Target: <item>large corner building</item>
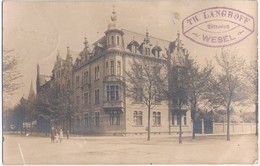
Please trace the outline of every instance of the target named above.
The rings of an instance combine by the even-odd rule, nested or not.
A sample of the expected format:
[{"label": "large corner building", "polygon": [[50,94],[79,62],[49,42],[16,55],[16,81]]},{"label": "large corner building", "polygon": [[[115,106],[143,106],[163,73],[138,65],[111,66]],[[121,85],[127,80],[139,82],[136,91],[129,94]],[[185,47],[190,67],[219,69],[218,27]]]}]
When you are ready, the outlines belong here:
[{"label": "large corner building", "polygon": [[[44,76],[40,74],[40,68],[38,64],[37,69],[37,95],[41,95],[48,88],[54,83],[58,84],[59,88],[64,88],[69,92],[70,98],[70,110],[76,112],[70,122],[71,128],[71,132],[85,134],[143,134],[147,133],[148,114],[146,106],[126,96],[126,71],[130,69],[134,59],[141,56],[145,56],[147,60],[151,59],[155,60],[166,61],[167,54],[165,48],[171,49],[172,60],[176,56],[183,56],[186,51],[182,46],[181,42],[178,35],[175,41],[172,42],[158,38],[153,37],[149,35],[148,31],[144,34],[137,33],[124,29],[119,29],[117,26],[116,12],[112,11],[111,21],[108,25],[103,37],[99,39],[93,44],[94,48],[90,50],[87,39],[85,38],[83,50],[79,54],[74,63],[70,54],[69,48],[67,48],[67,54],[66,59],[62,59],[58,53],[55,64],[53,68],[51,77]],[[177,132],[180,124],[179,116],[175,113],[174,108],[168,101],[161,101],[151,112],[151,133],[158,134],[173,132]],[[183,108],[182,124],[183,132],[191,132],[192,128],[192,124],[190,114],[190,110]],[[62,122],[63,128],[67,129],[67,123]]]}]

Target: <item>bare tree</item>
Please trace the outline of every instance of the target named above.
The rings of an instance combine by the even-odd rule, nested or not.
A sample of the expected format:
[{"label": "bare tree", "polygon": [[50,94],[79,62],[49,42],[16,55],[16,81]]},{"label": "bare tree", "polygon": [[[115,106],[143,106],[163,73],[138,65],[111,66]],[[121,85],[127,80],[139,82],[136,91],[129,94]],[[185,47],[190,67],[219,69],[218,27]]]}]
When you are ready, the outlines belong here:
[{"label": "bare tree", "polygon": [[132,63],[130,71],[126,71],[127,77],[128,75],[127,82],[127,96],[131,97],[133,100],[142,104],[146,105],[148,112],[148,135],[147,140],[150,141],[150,137],[151,127],[150,122],[151,110],[159,103],[162,98],[160,91],[160,80],[161,75],[162,63],[161,61],[157,59],[153,60],[144,58],[134,59],[133,65]]},{"label": "bare tree", "polygon": [[3,93],[4,99],[3,97],[4,102],[8,100],[15,92],[17,90],[21,87],[21,84],[18,82],[16,81],[22,76],[19,70],[18,69],[19,62],[20,62],[18,58],[13,54],[14,50],[15,49],[4,49],[3,52]]},{"label": "bare tree", "polygon": [[193,123],[193,125],[192,138],[195,139],[196,118],[196,114],[198,110],[198,104],[201,102],[205,101],[205,95],[208,90],[208,84],[211,78],[212,74],[213,67],[209,64],[208,63],[206,67],[201,68],[196,64],[195,60],[191,58],[187,58],[186,66],[188,71],[188,79],[187,81],[188,93],[187,95],[189,103],[191,110],[191,116]]},{"label": "bare tree", "polygon": [[244,78],[242,74],[243,69],[244,71],[245,62],[242,58],[237,56],[235,52],[233,52],[230,50],[223,50],[222,48],[222,52],[220,56],[216,56],[216,60],[220,68],[220,71],[216,76],[215,80],[211,82],[211,95],[213,96],[209,96],[209,101],[213,104],[220,107],[224,108],[226,110],[227,120],[227,141],[231,140],[230,139],[230,132],[229,128],[230,124],[230,112],[232,108],[235,103],[238,103],[246,99],[245,90],[246,92],[246,87],[244,83]]},{"label": "bare tree", "polygon": [[248,95],[251,103],[252,101],[255,105],[255,110],[256,128],[256,135],[258,135],[258,93],[257,95],[258,89],[258,66],[257,60],[253,61],[252,61],[245,72],[246,82],[248,87],[248,91],[249,93]]}]

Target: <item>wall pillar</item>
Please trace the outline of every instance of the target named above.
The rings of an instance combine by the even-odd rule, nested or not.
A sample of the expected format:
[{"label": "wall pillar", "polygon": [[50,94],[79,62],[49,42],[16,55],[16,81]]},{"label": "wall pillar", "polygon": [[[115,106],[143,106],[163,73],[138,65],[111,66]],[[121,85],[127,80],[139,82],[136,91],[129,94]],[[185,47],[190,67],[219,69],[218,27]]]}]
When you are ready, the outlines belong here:
[{"label": "wall pillar", "polygon": [[202,134],[204,134],[204,121],[205,120],[201,119],[201,126]]}]

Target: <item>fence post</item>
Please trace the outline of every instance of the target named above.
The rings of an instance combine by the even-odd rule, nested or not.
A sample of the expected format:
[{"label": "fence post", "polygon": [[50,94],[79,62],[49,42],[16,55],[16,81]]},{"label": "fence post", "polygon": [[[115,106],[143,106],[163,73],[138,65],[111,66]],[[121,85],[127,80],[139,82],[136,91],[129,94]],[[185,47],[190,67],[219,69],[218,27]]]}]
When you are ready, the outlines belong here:
[{"label": "fence post", "polygon": [[201,124],[202,128],[201,126],[202,134],[204,134],[204,121],[205,120],[201,119]]},{"label": "fence post", "polygon": [[223,120],[223,133],[225,133],[225,122]]}]

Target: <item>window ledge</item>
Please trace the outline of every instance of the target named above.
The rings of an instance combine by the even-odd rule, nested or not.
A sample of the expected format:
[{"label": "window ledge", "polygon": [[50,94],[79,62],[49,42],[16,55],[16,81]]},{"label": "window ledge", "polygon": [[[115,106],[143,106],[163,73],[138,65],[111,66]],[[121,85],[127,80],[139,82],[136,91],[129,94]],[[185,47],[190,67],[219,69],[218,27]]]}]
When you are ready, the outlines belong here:
[{"label": "window ledge", "polygon": [[132,127],[145,127],[142,125],[132,125]]},{"label": "window ledge", "polygon": [[163,127],[160,125],[152,125],[152,127]]}]

